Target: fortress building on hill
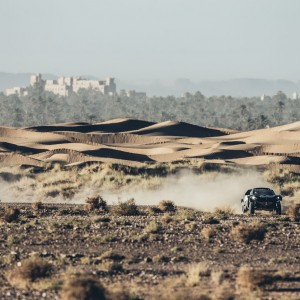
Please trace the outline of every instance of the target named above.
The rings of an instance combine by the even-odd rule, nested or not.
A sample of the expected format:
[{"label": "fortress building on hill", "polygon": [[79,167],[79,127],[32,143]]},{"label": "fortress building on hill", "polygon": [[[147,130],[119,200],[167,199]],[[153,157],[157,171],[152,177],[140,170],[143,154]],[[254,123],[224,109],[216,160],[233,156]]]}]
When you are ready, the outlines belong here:
[{"label": "fortress building on hill", "polygon": [[[57,95],[66,97],[73,93],[77,93],[81,89],[91,89],[97,91],[102,94],[112,96],[117,95],[116,88],[116,84],[113,78],[108,78],[102,81],[96,80],[90,80],[80,77],[60,77],[55,80],[43,79],[41,74],[37,72],[37,74],[30,76],[30,86],[37,87],[41,90],[51,92]],[[15,87],[7,89],[3,92],[6,96],[15,95],[20,96],[24,96],[28,95],[28,91],[29,87]],[[147,97],[146,93],[142,92],[137,92],[134,90],[125,91],[127,90],[121,90],[119,95],[125,97]]]},{"label": "fortress building on hill", "polygon": [[[89,80],[79,77],[61,77],[56,80],[44,80],[40,73],[30,76],[30,86],[37,86],[43,90],[62,96],[67,96],[73,93],[78,93],[79,89],[92,89],[98,91],[104,95],[116,95],[116,85],[113,78],[108,78],[104,81],[94,80]],[[13,95],[24,96],[28,94],[28,87],[14,87],[5,90],[4,92],[6,96]]]},{"label": "fortress building on hill", "polygon": [[61,96],[67,96],[71,93],[77,93],[81,89],[93,89],[100,92],[104,95],[116,95],[116,85],[113,78],[108,78],[104,81],[93,80],[89,80],[79,77],[61,77],[56,80],[43,80],[41,74],[31,75],[30,82],[31,86],[38,86],[45,90]]}]

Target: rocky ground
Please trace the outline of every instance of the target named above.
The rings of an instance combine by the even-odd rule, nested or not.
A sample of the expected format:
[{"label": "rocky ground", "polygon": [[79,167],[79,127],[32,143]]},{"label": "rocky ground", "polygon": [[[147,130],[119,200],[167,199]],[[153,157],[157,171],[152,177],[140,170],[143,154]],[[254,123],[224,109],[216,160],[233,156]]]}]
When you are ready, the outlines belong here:
[{"label": "rocky ground", "polygon": [[[0,243],[0,299],[61,299],[61,291],[67,279],[80,276],[91,276],[102,283],[112,299],[300,299],[300,224],[286,215],[276,216],[271,213],[258,213],[254,216],[234,214],[229,210],[217,210],[212,213],[206,213],[178,207],[176,211],[162,211],[148,207],[136,207],[134,211],[123,211],[109,207],[107,212],[101,208],[86,207],[79,205],[53,205],[5,204],[1,203]],[[42,271],[23,270],[28,258],[38,266],[46,263],[49,271],[39,276]],[[76,299],[66,297],[62,299]]]}]

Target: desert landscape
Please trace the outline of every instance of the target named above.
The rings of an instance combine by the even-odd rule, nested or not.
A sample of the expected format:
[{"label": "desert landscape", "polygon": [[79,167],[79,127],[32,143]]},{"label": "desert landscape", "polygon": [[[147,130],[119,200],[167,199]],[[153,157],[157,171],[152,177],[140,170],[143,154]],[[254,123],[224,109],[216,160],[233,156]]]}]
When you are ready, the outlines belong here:
[{"label": "desert landscape", "polygon": [[11,0],[0,2],[1,63],[0,68],[0,300],[300,300],[300,87],[299,56],[300,0],[214,0],[193,0],[63,1]]},{"label": "desert landscape", "polygon": [[296,173],[299,169],[299,157],[300,149],[299,140],[300,122],[276,127],[244,132],[226,129],[202,127],[186,123],[170,121],[156,123],[124,118],[94,124],[82,123],[70,123],[21,128],[0,127],[1,157],[0,163],[1,167],[24,165],[38,167],[43,167],[48,163],[58,162],[67,166],[73,166],[88,163],[97,162],[135,166],[140,166],[144,164],[163,163],[171,163],[183,161],[198,161],[231,165],[264,166],[268,164],[283,165]]},{"label": "desert landscape", "polygon": [[[1,127],[0,209],[1,213],[1,266],[0,291],[2,299],[232,299],[300,299],[299,245],[300,219],[298,168],[300,123],[246,132],[204,127],[172,121],[156,123],[130,119],[115,119],[97,124],[71,123],[25,128]],[[246,189],[255,186],[270,186],[283,195],[283,216],[276,216],[274,212],[258,212],[253,216],[241,214],[240,200]]]}]

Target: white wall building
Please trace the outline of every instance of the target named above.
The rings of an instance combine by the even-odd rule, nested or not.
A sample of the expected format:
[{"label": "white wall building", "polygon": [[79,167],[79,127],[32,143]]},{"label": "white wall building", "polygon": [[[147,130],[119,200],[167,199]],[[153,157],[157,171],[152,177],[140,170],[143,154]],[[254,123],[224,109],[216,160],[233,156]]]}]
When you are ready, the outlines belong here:
[{"label": "white wall building", "polygon": [[4,92],[5,95],[7,96],[14,95],[23,96],[28,94],[27,90],[25,89],[27,88],[21,87],[12,87],[14,88],[6,89]]},{"label": "white wall building", "polygon": [[[42,75],[38,73],[30,77],[30,86],[39,86],[42,90],[48,91],[61,96],[67,96],[71,93],[77,93],[81,89],[93,89],[100,92],[104,95],[116,95],[116,85],[113,78],[108,78],[103,81],[93,80],[89,80],[79,77],[61,77],[56,80],[46,80],[42,79]],[[13,87],[15,88],[7,89],[3,92],[7,95],[24,95],[28,94],[27,88],[21,87]]]},{"label": "white wall building", "polygon": [[37,74],[31,76],[30,82],[32,86],[38,85],[46,91],[52,92],[61,96],[68,96],[71,92],[77,93],[81,89],[93,89],[100,92],[104,95],[114,95],[116,92],[116,85],[113,78],[108,78],[104,81],[93,80],[89,80],[79,77],[80,78],[72,77],[61,77],[56,80],[43,80],[41,74]]}]

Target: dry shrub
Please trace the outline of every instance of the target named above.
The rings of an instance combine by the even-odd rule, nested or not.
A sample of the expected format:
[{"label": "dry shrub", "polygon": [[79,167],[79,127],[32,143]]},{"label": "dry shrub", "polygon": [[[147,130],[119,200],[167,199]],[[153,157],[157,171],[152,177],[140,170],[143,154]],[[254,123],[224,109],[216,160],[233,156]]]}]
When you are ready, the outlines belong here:
[{"label": "dry shrub", "polygon": [[223,283],[226,278],[226,273],[223,271],[213,271],[211,274],[211,279],[213,283],[217,286],[219,286]]},{"label": "dry shrub", "polygon": [[40,201],[36,201],[38,202],[33,202],[31,206],[34,211],[37,211],[42,209],[43,207],[43,203]]},{"label": "dry shrub", "polygon": [[134,199],[130,199],[128,200],[123,202],[121,201],[118,202],[118,204],[113,206],[111,210],[111,212],[113,215],[122,216],[135,216],[140,214],[140,213]]},{"label": "dry shrub", "polygon": [[106,261],[102,263],[101,263],[99,267],[100,270],[106,272],[110,273],[121,272],[124,270],[122,264],[120,262],[112,261]]},{"label": "dry shrub", "polygon": [[33,283],[41,279],[46,278],[51,276],[52,266],[46,261],[39,258],[34,258],[34,257],[22,261],[8,273],[8,279],[11,284],[16,287],[21,288],[27,288]]},{"label": "dry shrub", "polygon": [[176,220],[181,221],[195,221],[197,219],[197,215],[196,211],[189,209],[185,209],[180,208],[182,209],[178,209],[174,217],[175,217]]},{"label": "dry shrub", "polygon": [[203,220],[202,223],[205,224],[219,224],[220,222],[217,218],[210,214],[207,214],[203,216]]},{"label": "dry shrub", "polygon": [[299,222],[300,220],[300,206],[299,202],[298,204],[294,203],[296,204],[291,205],[289,209],[289,215],[291,219],[292,220],[296,222]]},{"label": "dry shrub", "polygon": [[200,282],[203,277],[206,277],[210,275],[210,271],[208,266],[206,263],[202,262],[197,264],[192,264],[187,267],[186,276],[186,285],[190,287],[196,286]]},{"label": "dry shrub", "polygon": [[291,186],[287,186],[283,187],[280,191],[280,192],[282,196],[286,196],[293,197],[295,192],[295,187]]},{"label": "dry shrub", "polygon": [[20,212],[20,210],[16,208],[13,208],[10,207],[6,208],[3,215],[3,219],[7,222],[9,223],[15,221],[19,218]]},{"label": "dry shrub", "polygon": [[235,227],[231,230],[231,234],[235,240],[246,243],[248,243],[253,240],[263,241],[265,236],[266,231],[266,227],[262,224],[258,222],[253,222],[249,224],[242,224]]},{"label": "dry shrub", "polygon": [[163,200],[159,202],[158,208],[163,212],[174,212],[176,211],[176,207],[173,201],[167,200]]},{"label": "dry shrub", "polygon": [[84,208],[88,211],[92,211],[97,209],[101,209],[104,211],[108,211],[108,208],[107,203],[99,194],[98,196],[90,197],[86,199]]},{"label": "dry shrub", "polygon": [[132,281],[128,284],[127,282],[125,283],[122,282],[117,280],[116,282],[112,282],[107,290],[107,299],[112,300],[141,300],[146,299],[143,297],[138,296],[140,292],[140,288],[137,283],[136,283]]},{"label": "dry shrub", "polygon": [[211,240],[216,234],[215,230],[211,227],[206,227],[202,229],[201,233],[203,236],[207,241],[211,241]]},{"label": "dry shrub", "polygon": [[152,215],[159,214],[163,213],[160,208],[153,206],[152,207],[148,207],[146,211],[149,215]]},{"label": "dry shrub", "polygon": [[165,213],[160,219],[161,223],[166,224],[168,224],[174,221],[174,219],[169,213]]},{"label": "dry shrub", "polygon": [[239,270],[237,274],[236,283],[236,287],[237,291],[241,293],[262,290],[264,289],[266,285],[271,284],[274,280],[274,279],[269,273],[265,271],[260,269],[256,269],[246,266],[242,266]]},{"label": "dry shrub", "polygon": [[82,276],[78,278],[72,278],[66,281],[62,287],[61,296],[61,300],[103,300],[107,299],[105,290],[101,283],[97,280],[91,277],[86,277]]},{"label": "dry shrub", "polygon": [[154,221],[151,222],[145,227],[144,232],[147,233],[158,233],[162,232],[163,228],[161,223]]},{"label": "dry shrub", "polygon": [[228,282],[227,282],[220,285],[218,285],[214,291],[213,298],[213,300],[232,300],[236,299],[235,296],[234,292],[232,288]]},{"label": "dry shrub", "polygon": [[223,208],[215,208],[212,214],[212,216],[214,216],[218,219],[225,220],[234,215],[234,209],[233,209],[230,207],[225,207]]}]

